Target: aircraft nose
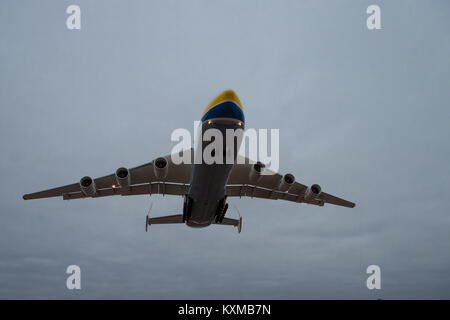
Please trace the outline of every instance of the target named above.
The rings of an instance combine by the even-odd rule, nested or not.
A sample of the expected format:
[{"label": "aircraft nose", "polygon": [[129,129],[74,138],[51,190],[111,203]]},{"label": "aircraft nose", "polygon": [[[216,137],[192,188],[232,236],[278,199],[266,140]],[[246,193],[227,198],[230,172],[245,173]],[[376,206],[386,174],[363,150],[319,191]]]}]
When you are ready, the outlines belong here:
[{"label": "aircraft nose", "polygon": [[236,102],[242,109],[241,101],[235,92],[235,91],[234,91],[230,89],[223,91],[222,93],[218,95],[216,99],[219,98],[221,99],[219,100],[228,100]]},{"label": "aircraft nose", "polygon": [[243,108],[240,100],[236,93],[233,90],[229,89],[224,91],[211,101],[205,109],[202,115],[202,121],[217,117],[233,118],[244,122]]}]

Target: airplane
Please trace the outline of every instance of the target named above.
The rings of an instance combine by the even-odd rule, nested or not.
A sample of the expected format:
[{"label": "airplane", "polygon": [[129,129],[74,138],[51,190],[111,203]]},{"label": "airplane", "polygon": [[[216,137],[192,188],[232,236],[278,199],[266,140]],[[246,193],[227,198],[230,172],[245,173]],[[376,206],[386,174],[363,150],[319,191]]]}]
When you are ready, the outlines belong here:
[{"label": "airplane", "polygon": [[[228,208],[227,197],[246,197],[288,201],[322,206],[326,203],[351,208],[356,204],[324,192],[318,184],[307,186],[296,181],[294,175],[289,173],[284,175],[278,173],[264,174],[265,167],[263,163],[245,158],[244,164],[237,162],[239,143],[234,144],[234,162],[208,164],[195,162],[175,164],[171,155],[156,158],[151,162],[130,169],[123,167],[118,168],[115,173],[94,179],[88,176],[82,177],[79,182],[51,189],[23,195],[24,200],[61,196],[65,200],[84,198],[93,198],[117,195],[127,196],[132,195],[148,195],[157,194],[182,196],[184,200],[182,214],[157,217],[146,216],[145,230],[149,225],[164,224],[183,224],[195,228],[207,227],[213,224],[235,226],[241,233],[242,225],[242,217],[234,219],[225,216]],[[233,90],[226,90],[220,94],[207,105],[201,117],[201,132],[214,128],[224,132],[228,129],[236,130],[245,126],[245,117],[240,99]],[[200,151],[206,147],[207,142],[200,142]],[[193,155],[192,148],[189,152]]]}]

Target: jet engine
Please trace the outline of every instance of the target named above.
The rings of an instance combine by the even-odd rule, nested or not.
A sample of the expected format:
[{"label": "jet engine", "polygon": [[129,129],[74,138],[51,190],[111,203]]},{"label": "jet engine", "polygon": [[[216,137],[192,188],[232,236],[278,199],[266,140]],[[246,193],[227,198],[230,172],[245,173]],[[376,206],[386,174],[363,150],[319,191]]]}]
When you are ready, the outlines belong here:
[{"label": "jet engine", "polygon": [[121,167],[117,169],[115,173],[115,177],[118,185],[123,188],[128,187],[130,184],[130,173],[128,169],[124,167]]},{"label": "jet engine", "polygon": [[168,162],[166,158],[162,157],[158,158],[153,161],[153,167],[155,176],[159,179],[163,179],[167,176],[168,172]]},{"label": "jet engine", "polygon": [[80,179],[80,188],[84,195],[92,197],[93,196],[96,194],[96,188],[94,180],[90,177],[88,176],[86,176]]},{"label": "jet engine", "polygon": [[295,181],[295,176],[289,173],[287,174],[285,174],[282,178],[279,185],[279,190],[283,192],[285,192],[289,190],[291,188]]},{"label": "jet engine", "polygon": [[311,200],[315,199],[319,196],[321,192],[321,188],[320,185],[316,184],[314,184],[310,187],[308,187],[305,193],[304,199],[308,201]]},{"label": "jet engine", "polygon": [[258,162],[252,165],[249,175],[250,184],[255,185],[256,185],[259,180],[261,176],[261,174],[265,166],[264,164],[258,161]]}]

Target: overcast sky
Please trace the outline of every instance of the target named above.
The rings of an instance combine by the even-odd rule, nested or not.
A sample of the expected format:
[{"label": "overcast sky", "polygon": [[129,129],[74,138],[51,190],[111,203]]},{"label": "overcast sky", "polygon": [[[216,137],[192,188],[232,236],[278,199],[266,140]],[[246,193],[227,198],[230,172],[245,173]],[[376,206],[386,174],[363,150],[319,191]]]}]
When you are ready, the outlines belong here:
[{"label": "overcast sky", "polygon": [[[449,136],[450,32],[449,1],[131,1],[6,1],[0,3],[0,175],[0,298],[175,298],[180,299],[215,298],[335,299],[450,298],[450,149]],[[225,225],[193,230],[183,225],[153,226],[145,234],[144,221],[150,202],[154,201],[152,216],[181,213],[182,198],[170,196],[114,197],[67,201],[57,198],[29,201],[22,200],[22,194],[78,181],[84,174],[96,177],[114,172],[120,166],[134,167],[171,152],[170,133],[177,128],[191,128],[211,99],[227,87],[236,90],[244,106],[247,128],[280,128],[280,173],[292,172],[303,184],[319,183],[325,191],[358,203],[354,209],[255,199],[229,199],[243,215],[243,233]],[[67,291],[65,269],[72,264],[80,265],[82,290]],[[371,4],[380,4],[382,30],[367,30],[365,9]],[[66,7],[71,4],[81,5],[81,30],[66,29]],[[381,290],[366,289],[366,267],[373,264],[381,266]]]}]

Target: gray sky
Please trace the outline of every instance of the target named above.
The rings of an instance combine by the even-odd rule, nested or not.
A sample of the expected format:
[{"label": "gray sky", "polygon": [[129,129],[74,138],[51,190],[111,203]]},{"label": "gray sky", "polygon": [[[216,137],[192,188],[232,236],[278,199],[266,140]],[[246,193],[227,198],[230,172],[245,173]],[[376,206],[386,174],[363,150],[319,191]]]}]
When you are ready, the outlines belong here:
[{"label": "gray sky", "polygon": [[[0,134],[2,185],[0,189],[0,298],[290,298],[361,298],[450,298],[450,255],[449,110],[450,50],[448,1],[118,1],[7,1],[0,3]],[[198,230],[181,225],[155,226],[145,234],[144,221],[151,199],[154,203],[152,215],[178,214],[182,207],[182,198],[153,196],[120,197],[67,201],[57,198],[23,202],[22,194],[78,181],[83,175],[99,176],[113,172],[119,166],[134,167],[171,151],[170,133],[177,128],[191,128],[211,99],[227,87],[236,90],[244,105],[248,128],[280,128],[280,172],[291,172],[304,184],[320,183],[323,189],[357,203],[355,210],[331,206],[320,207],[270,200],[231,199],[243,215],[243,231],[239,236],[234,228],[214,226]],[[82,267],[82,291],[67,291],[65,268],[72,263]],[[79,4],[82,11],[82,30],[69,31],[65,25],[67,5]],[[373,263],[382,267],[382,290],[367,290],[365,269]],[[371,4],[381,5],[382,30],[369,31],[366,27],[366,7]]]}]

